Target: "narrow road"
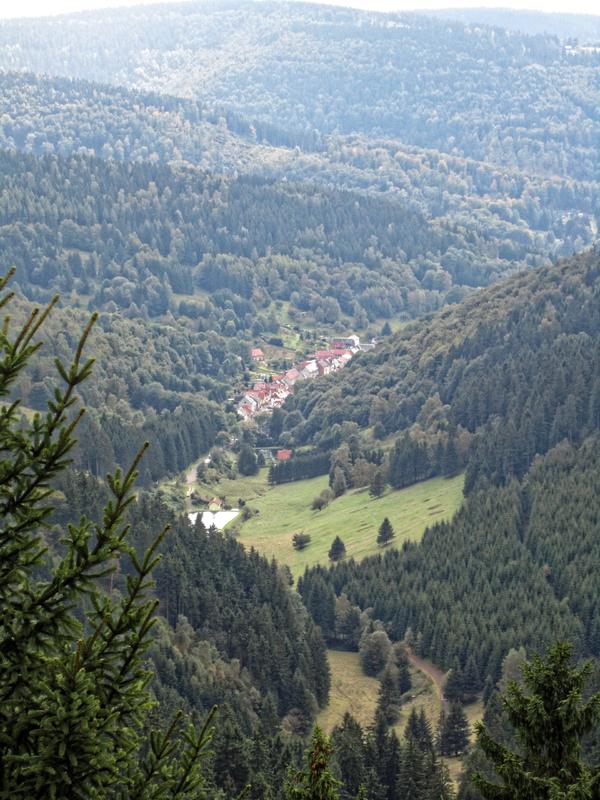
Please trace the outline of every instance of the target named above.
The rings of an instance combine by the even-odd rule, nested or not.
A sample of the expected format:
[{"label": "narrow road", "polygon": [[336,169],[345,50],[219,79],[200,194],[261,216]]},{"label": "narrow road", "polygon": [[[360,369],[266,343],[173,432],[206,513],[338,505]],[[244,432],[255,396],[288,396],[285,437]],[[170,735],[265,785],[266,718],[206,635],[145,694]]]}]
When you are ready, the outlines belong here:
[{"label": "narrow road", "polygon": [[430,662],[415,655],[410,648],[406,647],[406,654],[410,663],[429,677],[434,685],[436,693],[439,695],[441,708],[447,713],[449,705],[448,701],[444,695],[443,690],[443,686],[445,673],[441,669]]}]

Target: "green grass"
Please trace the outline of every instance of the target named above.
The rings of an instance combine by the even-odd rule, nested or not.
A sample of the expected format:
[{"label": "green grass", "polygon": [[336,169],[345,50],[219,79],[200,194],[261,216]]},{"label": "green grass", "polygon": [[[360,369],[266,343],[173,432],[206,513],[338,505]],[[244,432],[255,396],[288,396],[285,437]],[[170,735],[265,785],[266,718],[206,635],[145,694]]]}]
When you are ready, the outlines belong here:
[{"label": "green grass", "polygon": [[[463,476],[447,479],[438,477],[398,491],[388,490],[380,499],[371,498],[367,489],[352,490],[334,501],[323,511],[312,511],[310,507],[312,501],[328,484],[327,476],[317,478],[277,486],[254,498],[247,497],[250,507],[260,513],[242,525],[239,537],[241,542],[289,566],[295,576],[301,575],[306,566],[328,563],[328,551],[335,536],[339,535],[346,545],[346,556],[358,559],[379,552],[376,539],[379,526],[386,515],[390,520],[397,534],[390,547],[398,546],[407,539],[415,541],[420,539],[426,527],[438,521],[450,518],[462,503]],[[292,547],[292,534],[300,531],[310,534],[312,541],[308,547],[298,552]]]},{"label": "green grass", "polygon": [[[364,727],[371,725],[374,719],[380,683],[378,679],[364,675],[361,668],[359,654],[355,652],[328,650],[328,660],[331,672],[331,687],[328,705],[318,713],[317,722],[326,733],[330,733],[334,726],[340,723],[345,713],[349,712]],[[400,738],[403,734],[405,726],[412,709],[423,707],[434,729],[439,717],[440,709],[440,699],[430,679],[426,674],[411,666],[412,685],[407,702],[402,705],[400,717],[394,728]]]},{"label": "green grass", "polygon": [[[268,468],[264,467],[256,476],[239,476],[235,479],[231,479],[224,477],[217,483],[209,484],[198,483],[194,486],[200,494],[204,496],[210,495],[220,497],[225,497],[229,504],[237,507],[239,498],[245,501],[253,501],[260,498],[269,491],[270,487],[267,481],[268,472]],[[255,505],[254,501],[251,505]]]},{"label": "green grass", "polygon": [[[371,725],[374,721],[380,680],[363,675],[358,653],[328,650],[328,660],[331,672],[331,686],[328,706],[320,711],[317,717],[317,723],[328,735],[342,720],[347,711],[364,727]],[[399,719],[394,728],[396,734],[401,738],[411,712],[414,708],[418,713],[423,707],[434,732],[437,725],[441,709],[440,693],[429,676],[422,671],[411,665],[412,689],[407,693],[408,701],[402,705]],[[478,701],[465,707],[465,712],[470,725],[472,741],[474,737],[474,724],[483,718],[483,703],[480,698]],[[457,786],[463,766],[462,758],[445,759],[453,782]]]},{"label": "green grass", "polygon": [[374,718],[379,687],[379,679],[364,675],[362,671],[358,653],[352,652],[328,650],[328,659],[331,671],[331,687],[328,705],[318,713],[317,723],[328,735],[333,728],[341,722],[345,713],[349,711],[359,723],[365,727],[371,724]]}]

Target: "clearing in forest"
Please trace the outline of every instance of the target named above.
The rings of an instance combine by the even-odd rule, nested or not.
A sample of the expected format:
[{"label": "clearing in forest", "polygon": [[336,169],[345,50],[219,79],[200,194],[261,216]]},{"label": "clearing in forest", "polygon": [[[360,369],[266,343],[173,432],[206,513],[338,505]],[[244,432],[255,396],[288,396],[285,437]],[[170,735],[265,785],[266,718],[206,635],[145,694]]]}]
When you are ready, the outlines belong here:
[{"label": "clearing in forest", "polygon": [[[274,556],[279,563],[287,564],[296,578],[307,566],[329,563],[328,552],[335,535],[340,535],[346,547],[346,558],[353,557],[357,559],[383,551],[376,543],[377,532],[384,518],[388,517],[395,531],[395,536],[388,548],[396,547],[406,540],[418,541],[427,526],[452,517],[462,503],[463,475],[448,479],[437,477],[397,491],[388,490],[379,498],[371,498],[368,488],[351,490],[333,501],[322,511],[311,510],[311,502],[328,484],[327,476],[277,486],[248,502],[248,506],[259,513],[240,525],[239,541],[248,547],[253,547],[268,557]],[[292,537],[296,532],[310,534],[311,542],[305,549],[298,551],[293,548]]]},{"label": "clearing in forest", "polygon": [[[377,678],[367,676],[362,672],[359,655],[355,652],[328,650],[328,660],[331,672],[331,687],[328,705],[318,713],[317,722],[326,733],[330,734],[335,726],[341,724],[344,714],[348,711],[365,729],[373,724],[376,708],[380,683]],[[409,656],[412,687],[406,695],[406,702],[402,705],[400,717],[393,729],[401,739],[411,711],[423,708],[434,732],[438,723],[442,704],[442,685],[446,676],[430,662],[412,655]],[[464,707],[469,722],[471,738],[473,738],[475,722],[483,718],[483,702],[479,700]],[[452,780],[457,784],[462,768],[462,758],[446,758]]]}]

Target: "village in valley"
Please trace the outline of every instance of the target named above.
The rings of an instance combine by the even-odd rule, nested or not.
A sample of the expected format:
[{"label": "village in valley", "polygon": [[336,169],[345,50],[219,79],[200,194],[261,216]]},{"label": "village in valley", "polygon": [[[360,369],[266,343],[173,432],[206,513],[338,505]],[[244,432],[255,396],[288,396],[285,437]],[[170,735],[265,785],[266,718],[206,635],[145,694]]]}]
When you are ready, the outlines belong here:
[{"label": "village in valley", "polygon": [[[293,393],[295,385],[300,381],[313,379],[338,371],[346,366],[358,351],[372,349],[375,343],[361,344],[359,336],[351,335],[346,337],[334,338],[329,342],[329,349],[320,350],[308,355],[306,359],[294,365],[280,374],[265,374],[253,383],[252,388],[246,390],[237,405],[237,414],[245,421],[261,413],[271,413],[274,409],[282,406],[289,395]],[[256,347],[251,350],[252,362],[258,366],[265,364],[266,358],[262,348]]]}]

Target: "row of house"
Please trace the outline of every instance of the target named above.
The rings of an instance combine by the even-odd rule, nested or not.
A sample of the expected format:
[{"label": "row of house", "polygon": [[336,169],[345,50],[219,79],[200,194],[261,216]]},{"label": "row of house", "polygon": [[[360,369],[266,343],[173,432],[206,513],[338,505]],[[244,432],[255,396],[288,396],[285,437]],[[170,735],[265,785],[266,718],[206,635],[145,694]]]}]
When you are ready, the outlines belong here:
[{"label": "row of house", "polygon": [[317,351],[305,360],[295,365],[284,373],[254,382],[253,388],[246,391],[237,406],[238,415],[244,420],[249,419],[260,413],[268,413],[281,406],[292,392],[296,383],[303,380],[308,380],[335,372],[347,365],[353,356],[361,348],[357,337],[352,337],[351,347],[333,347],[339,342],[334,340],[330,349]]}]

